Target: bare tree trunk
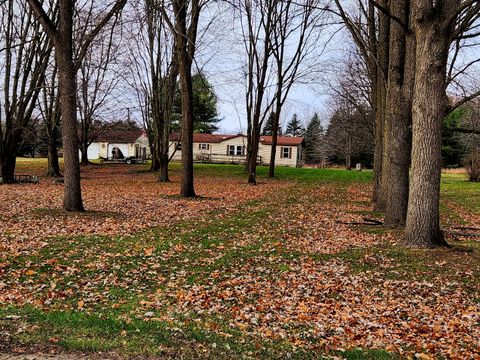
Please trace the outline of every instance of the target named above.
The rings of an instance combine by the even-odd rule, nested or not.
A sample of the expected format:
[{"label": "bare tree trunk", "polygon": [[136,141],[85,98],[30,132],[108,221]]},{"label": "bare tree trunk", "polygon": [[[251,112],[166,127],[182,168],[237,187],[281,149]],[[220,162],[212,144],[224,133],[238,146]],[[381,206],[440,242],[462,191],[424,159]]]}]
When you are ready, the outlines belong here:
[{"label": "bare tree trunk", "polygon": [[180,72],[182,99],[182,124],[181,128],[182,158],[181,157],[182,167],[181,194],[184,197],[195,197],[194,185],[193,162],[193,93],[191,73],[191,65],[188,64],[189,61],[186,57],[182,59],[180,56]]},{"label": "bare tree trunk", "polygon": [[155,150],[153,154],[152,152],[152,160],[151,164],[150,171],[158,171],[160,168],[160,162],[157,155],[156,154]]},{"label": "bare tree trunk", "polygon": [[73,4],[64,4],[60,10],[60,30],[63,35],[63,43],[62,48],[56,47],[56,56],[58,65],[59,87],[59,92],[62,122],[62,136],[64,160],[64,199],[63,208],[67,211],[84,211],[81,193],[80,178],[79,155],[76,110],[76,98],[75,71],[72,59],[73,55],[71,37],[67,35],[71,29],[71,17],[67,18],[72,10]]},{"label": "bare tree trunk", "polygon": [[47,176],[54,177],[61,177],[60,168],[59,163],[58,152],[55,139],[49,138],[48,141],[48,146],[47,153],[48,163]]},{"label": "bare tree trunk", "polygon": [[273,129],[272,136],[271,154],[269,166],[269,177],[272,178],[275,176],[275,166],[276,154],[278,138],[279,123],[280,119],[280,115],[277,110],[281,110],[279,106],[276,107],[277,111],[274,115]]},{"label": "bare tree trunk", "polygon": [[257,163],[258,151],[259,147],[258,147],[260,136],[260,127],[254,126],[252,129],[252,133],[251,140],[253,145],[248,160],[249,161],[248,166],[248,184],[255,185],[257,184],[256,179],[256,173]]},{"label": "bare tree trunk", "polygon": [[45,130],[47,139],[47,171],[46,176],[51,177],[61,177],[58,152],[58,146],[60,143],[60,136],[59,132],[60,122],[60,110],[59,99],[57,91],[58,88],[57,83],[58,79],[57,74],[57,65],[55,64],[52,69],[51,73],[45,75],[42,80],[42,96],[39,102],[40,111],[42,115],[45,126]]},{"label": "bare tree trunk", "polygon": [[15,170],[16,160],[16,156],[14,156],[8,155],[4,160],[1,165],[2,177],[6,183],[9,183],[14,182]]},{"label": "bare tree trunk", "polygon": [[[372,196],[372,202],[375,210],[383,211],[386,206],[386,194],[384,190],[384,184],[383,173],[384,161],[383,157],[384,149],[384,132],[385,110],[386,86],[388,62],[388,42],[390,19],[383,11],[378,10],[377,6],[388,10],[389,6],[389,0],[368,1],[368,11],[365,12],[366,22],[360,21],[354,16],[350,16],[345,10],[339,0],[334,0],[342,18],[351,34],[354,41],[367,66],[371,83],[371,102],[374,113],[375,130],[374,163],[373,169],[374,173],[374,180]],[[358,0],[359,8],[364,6],[362,1]]]},{"label": "bare tree trunk", "polygon": [[[245,173],[247,174],[249,173],[250,165],[250,159],[252,156],[253,149],[252,132],[252,126],[250,121],[248,121],[247,124],[247,143],[246,152]],[[247,116],[248,119],[250,119],[250,116]]]},{"label": "bare tree trunk", "polygon": [[2,177],[4,182],[9,183],[14,182],[14,178],[15,174],[17,145],[19,141],[20,135],[17,131],[17,134],[14,134],[9,137],[7,143],[3,147],[2,155],[1,160],[1,171]]},{"label": "bare tree trunk", "polygon": [[[279,129],[281,111],[284,104],[293,85],[298,79],[297,77],[301,63],[305,60],[305,56],[308,51],[309,43],[316,36],[312,36],[314,30],[319,31],[320,24],[318,22],[319,18],[315,16],[316,1],[311,1],[300,5],[294,1],[288,0],[289,1],[274,2],[273,14],[268,15],[273,17],[273,34],[267,40],[271,42],[272,54],[275,59],[277,76],[277,87],[275,95],[275,107],[274,111],[272,141],[269,168],[269,177],[274,177],[277,146],[277,141]],[[296,48],[286,50],[290,39],[293,34],[297,34],[299,38],[295,38]],[[300,21],[300,25],[296,23]]]},{"label": "bare tree trunk", "polygon": [[[388,183],[387,179],[388,175],[388,163],[385,159],[386,155],[386,150],[388,139],[385,138],[386,116],[386,99],[387,91],[386,86],[388,79],[389,47],[390,19],[386,14],[379,12],[379,26],[377,64],[376,68],[377,72],[376,76],[377,84],[376,88],[377,90],[377,111],[375,115],[376,123],[375,133],[374,168],[376,176],[374,183],[374,208],[378,211],[384,211],[386,207]],[[385,8],[389,8],[390,0],[382,0],[379,4]]]},{"label": "bare tree trunk", "polygon": [[35,13],[44,30],[54,45],[55,53],[58,69],[58,91],[60,102],[60,110],[62,118],[62,134],[64,157],[64,197],[63,208],[67,211],[84,211],[81,193],[78,138],[77,127],[77,97],[76,75],[78,67],[85,55],[91,43],[102,28],[116,14],[121,11],[126,4],[126,0],[117,0],[105,17],[99,21],[90,33],[85,36],[85,41],[79,48],[78,56],[75,64],[73,48],[73,20],[75,0],[59,0],[59,15],[58,28],[45,12],[40,0],[27,0],[31,8]]},{"label": "bare tree trunk", "polygon": [[375,98],[375,135],[374,158],[373,170],[374,174],[374,183],[373,187],[372,200],[375,210],[382,211],[386,205],[386,201],[382,187],[382,175],[383,159],[384,135],[385,99],[386,89],[383,80],[378,82],[378,86],[374,94]]},{"label": "bare tree trunk", "polygon": [[[246,101],[248,129],[247,130],[247,171],[249,184],[256,184],[256,179],[257,159],[259,148],[259,143],[261,128],[266,115],[271,109],[273,102],[269,101],[265,104],[266,89],[269,83],[269,62],[272,55],[271,37],[273,36],[273,31],[274,21],[273,16],[276,3],[275,1],[271,0],[254,4],[248,1],[242,2],[246,17],[247,29],[243,29],[249,34],[245,41],[247,52],[247,65],[248,67]],[[257,10],[261,18],[260,24],[255,24],[254,15]],[[257,26],[261,26],[262,31],[258,31]],[[260,39],[259,33],[262,33],[264,38]]]},{"label": "bare tree trunk", "polygon": [[416,0],[414,7],[414,28],[416,39],[416,64],[413,109],[412,172],[405,235],[406,244],[410,246],[431,247],[447,244],[440,229],[439,212],[441,165],[441,131],[442,121],[446,113],[447,100],[446,95],[446,69],[451,35],[453,31],[452,26],[455,22],[450,20],[450,11],[454,11],[458,8],[459,0],[453,0],[445,4],[436,4],[440,8],[432,7],[429,1]]},{"label": "bare tree trunk", "polygon": [[[385,133],[388,140],[386,153],[390,171],[386,174],[388,183],[387,196],[387,202],[384,225],[388,227],[400,227],[405,225],[408,201],[409,169],[410,164],[411,138],[410,131],[413,95],[415,54],[414,36],[407,35],[405,29],[395,20],[390,27],[390,40],[388,86],[387,94],[386,115],[387,119]],[[391,3],[390,12],[408,26],[410,15],[410,5],[408,0],[398,0]]]},{"label": "bare tree trunk", "polygon": [[159,167],[160,173],[158,179],[161,182],[170,182],[169,175],[169,151],[168,153],[169,147],[169,132],[168,128],[164,128],[162,132],[161,147],[159,158]]},{"label": "bare tree trunk", "polygon": [[187,4],[183,0],[179,3],[175,1],[173,2],[175,17],[177,55],[181,88],[182,109],[181,138],[182,155],[181,160],[182,174],[180,194],[184,197],[192,197],[196,196],[194,189],[193,158],[193,122],[194,118],[193,109],[193,94],[192,77],[191,72],[193,51],[189,53],[189,46],[194,46],[194,40],[188,37],[186,21],[187,21]]},{"label": "bare tree trunk", "polygon": [[162,122],[162,126],[160,128],[159,134],[160,138],[158,143],[159,149],[157,156],[158,158],[158,164],[160,172],[158,179],[158,181],[163,182],[169,182],[169,175],[168,171],[169,159],[168,150],[169,146],[168,135],[168,128],[165,117]]},{"label": "bare tree trunk", "polygon": [[[3,23],[0,31],[2,39],[2,61],[3,93],[0,97],[3,103],[3,109],[0,113],[0,169],[4,181],[11,183],[14,179],[17,151],[23,136],[25,129],[32,125],[32,115],[36,106],[42,83],[51,53],[51,44],[42,32],[39,24],[35,23],[35,16],[31,10],[23,12],[16,1],[10,0],[2,2],[1,13]],[[50,8],[53,12],[54,6]]]},{"label": "bare tree trunk", "polygon": [[[159,153],[160,161],[160,172],[159,181],[164,182],[169,182],[169,164],[170,160],[169,153],[169,138],[171,126],[171,120],[172,111],[176,88],[177,79],[179,71],[179,65],[175,54],[172,59],[168,73],[168,78],[165,82],[164,87],[165,87],[163,103],[163,121],[161,129],[160,154]],[[193,89],[192,91],[192,97],[193,95]]]},{"label": "bare tree trunk", "polygon": [[168,169],[169,163],[169,158],[168,153],[163,153],[163,154],[160,160],[160,174],[158,180],[161,182],[170,182]]},{"label": "bare tree trunk", "polygon": [[159,134],[157,129],[155,129],[154,141],[155,143],[153,147],[152,157],[152,161],[150,171],[158,171],[160,168],[160,143]]},{"label": "bare tree trunk", "polygon": [[86,166],[90,165],[90,162],[88,158],[88,141],[86,144],[83,140],[80,147],[81,157],[81,165]]}]

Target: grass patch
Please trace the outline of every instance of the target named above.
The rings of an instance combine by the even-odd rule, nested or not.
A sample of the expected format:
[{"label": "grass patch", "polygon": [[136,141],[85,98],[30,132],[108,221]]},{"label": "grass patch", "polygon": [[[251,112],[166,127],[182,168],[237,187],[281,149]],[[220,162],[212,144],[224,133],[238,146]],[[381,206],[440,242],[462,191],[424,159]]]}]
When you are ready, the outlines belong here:
[{"label": "grass patch", "polygon": [[442,198],[452,202],[458,206],[474,214],[480,214],[480,183],[468,182],[466,176],[461,174],[442,174],[441,191]]},{"label": "grass patch", "polygon": [[[175,312],[175,300],[178,293],[196,286],[208,289],[226,279],[244,266],[260,264],[253,275],[269,280],[279,276],[294,276],[300,262],[311,259],[319,265],[336,260],[345,261],[353,274],[374,274],[376,278],[412,281],[439,279],[459,282],[472,291],[466,295],[475,299],[480,277],[478,269],[480,248],[477,242],[457,244],[454,249],[414,250],[387,245],[349,249],[336,254],[308,254],[298,249],[280,246],[285,234],[296,235],[294,226],[281,223],[290,219],[281,216],[298,205],[308,212],[321,202],[343,206],[346,200],[345,191],[351,184],[368,185],[373,173],[338,170],[277,168],[276,179],[295,182],[292,186],[267,197],[249,202],[230,210],[214,210],[195,219],[149,229],[127,237],[90,236],[62,237],[48,240],[48,245],[34,253],[8,258],[1,269],[4,279],[15,276],[20,288],[41,284],[32,295],[33,300],[48,299],[49,303],[31,301],[37,306],[0,307],[0,330],[25,328],[24,332],[14,333],[14,342],[21,345],[53,345],[76,351],[113,351],[127,355],[150,355],[171,358],[279,358],[318,359],[331,354],[320,348],[294,346],[289,340],[268,340],[231,325],[230,314],[185,313]],[[477,212],[478,186],[467,184],[459,177],[448,175],[442,182],[442,197],[469,211]],[[196,164],[196,175],[238,178],[245,176],[242,166]],[[345,359],[360,359],[387,360],[400,358],[382,350],[355,349],[334,353]],[[56,209],[36,209],[32,213],[38,216],[62,217],[72,215]],[[321,199],[306,195],[317,185],[329,187]],[[355,229],[372,234],[384,234],[385,230],[378,226],[362,226]],[[89,212],[75,216],[109,217],[118,216],[115,212]],[[382,213],[360,210],[352,213],[374,218],[382,218]],[[267,181],[267,167],[259,167],[259,182]],[[53,287],[64,296],[49,299]],[[20,315],[20,320],[1,320],[10,315]],[[369,202],[352,200],[350,204],[367,206]],[[179,164],[172,164],[172,173],[178,174]],[[78,302],[85,300],[85,304],[79,307]],[[33,270],[29,276],[24,269]],[[168,196],[172,201],[180,197]],[[154,315],[145,316],[147,311]],[[297,215],[298,207],[292,214]]]},{"label": "grass patch", "polygon": [[339,356],[342,356],[343,359],[350,360],[399,360],[402,358],[396,354],[392,354],[382,350],[371,350],[353,349],[355,350],[350,350],[338,353]]}]

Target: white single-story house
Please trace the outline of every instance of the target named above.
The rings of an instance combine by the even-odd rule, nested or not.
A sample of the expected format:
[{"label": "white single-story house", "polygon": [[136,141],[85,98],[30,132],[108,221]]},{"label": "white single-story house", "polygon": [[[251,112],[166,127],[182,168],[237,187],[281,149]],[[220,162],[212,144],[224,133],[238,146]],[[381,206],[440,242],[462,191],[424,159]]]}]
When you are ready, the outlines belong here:
[{"label": "white single-story house", "polygon": [[[193,134],[193,144],[194,160],[198,161],[216,163],[221,163],[244,164],[246,161],[247,136],[242,134],[231,135],[225,134]],[[303,165],[303,152],[304,140],[300,137],[277,136],[276,165],[282,166],[297,167]],[[261,165],[268,165],[270,161],[272,140],[272,136],[261,136],[259,145],[258,162]],[[181,146],[179,133],[170,135],[170,156],[173,155],[172,160],[177,161],[181,160]]]},{"label": "white single-story house", "polygon": [[129,157],[140,158],[147,159],[150,155],[150,150],[148,138],[144,130],[111,130],[99,135],[95,141],[88,147],[87,156],[89,160],[104,159],[123,159]]}]

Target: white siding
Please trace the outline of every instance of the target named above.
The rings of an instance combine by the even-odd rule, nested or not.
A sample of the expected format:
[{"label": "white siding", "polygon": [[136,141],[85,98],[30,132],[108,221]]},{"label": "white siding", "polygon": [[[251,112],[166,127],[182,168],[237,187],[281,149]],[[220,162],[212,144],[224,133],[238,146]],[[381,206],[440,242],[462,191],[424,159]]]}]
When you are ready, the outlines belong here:
[{"label": "white siding", "polygon": [[[219,143],[209,143],[209,149],[200,149],[200,143],[193,143],[193,155],[195,160],[199,160],[204,155],[208,155],[212,157],[214,163],[216,158],[218,162],[236,162],[244,160],[244,156],[240,157],[230,156],[228,152],[228,147],[232,145],[235,146],[244,146],[244,155],[246,154],[247,136],[239,136]],[[288,158],[282,158],[281,153],[282,146],[278,145],[276,153],[276,165],[281,166],[285,166],[296,167],[301,163],[300,159],[301,153],[301,145],[297,146],[290,146],[291,150],[291,156]],[[269,165],[271,150],[271,145],[264,145],[260,143],[259,146],[259,155],[261,158],[262,165]],[[172,160],[177,161],[181,161],[181,151],[177,150]],[[172,154],[175,148],[175,142],[170,142],[169,154]]]},{"label": "white siding", "polygon": [[[100,155],[100,145],[97,143],[92,143],[87,149],[87,156],[88,160],[95,160],[99,159]],[[79,157],[81,160],[81,152],[79,149]]]},{"label": "white siding", "polygon": [[148,159],[151,155],[149,143],[147,136],[143,135],[136,140],[135,144],[132,144],[132,148],[133,154],[130,156],[136,156],[135,147],[138,146],[140,151],[140,157],[144,156],[143,155],[143,149],[145,149],[145,155]]},{"label": "white siding", "polygon": [[100,147],[98,143],[93,143],[88,147],[87,152],[87,158],[90,160],[95,160],[99,158],[99,153]]},{"label": "white siding", "polygon": [[[200,158],[203,155],[201,154],[214,156],[215,155],[221,155],[222,159],[228,155],[227,149],[229,145],[238,146],[245,146],[244,155],[246,152],[247,139],[246,136],[239,136],[234,138],[226,140],[220,143],[209,143],[209,150],[200,149],[200,143],[193,143],[193,153],[194,159]],[[181,161],[181,151],[177,150],[172,160],[177,161]],[[170,146],[169,153],[170,155],[174,151],[175,145],[173,142],[170,142]]]},{"label": "white siding", "polygon": [[[299,147],[295,146],[286,146],[278,145],[276,150],[275,163],[278,166],[285,166],[296,167],[298,163],[297,159],[299,152]],[[271,153],[271,145],[267,145],[259,144],[259,155],[261,158],[262,165],[268,165],[270,161]],[[291,150],[291,156],[288,158],[282,158],[282,147],[289,147]]]},{"label": "white siding", "polygon": [[121,151],[125,158],[129,156],[129,148],[130,148],[129,144],[121,143],[110,143],[108,144],[108,148],[107,155],[108,153],[108,158],[111,158],[112,156],[112,151],[114,147],[116,147]]},{"label": "white siding", "polygon": [[107,154],[108,147],[108,143],[106,142],[100,142],[99,145],[99,157],[104,158],[108,158],[108,152]]}]

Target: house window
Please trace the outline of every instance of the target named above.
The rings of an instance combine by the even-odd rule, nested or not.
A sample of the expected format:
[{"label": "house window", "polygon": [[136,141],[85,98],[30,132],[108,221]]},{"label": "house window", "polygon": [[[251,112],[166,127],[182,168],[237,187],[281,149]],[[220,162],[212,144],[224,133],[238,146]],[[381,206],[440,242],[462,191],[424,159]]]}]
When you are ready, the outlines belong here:
[{"label": "house window", "polygon": [[281,158],[291,158],[291,154],[292,148],[290,147],[282,147],[281,150]]},{"label": "house window", "polygon": [[181,151],[181,143],[176,143],[176,149],[177,151]]},{"label": "house window", "polygon": [[210,144],[201,143],[200,145],[199,143],[199,149],[202,150],[210,150]]},{"label": "house window", "polygon": [[243,146],[241,145],[229,145],[228,148],[228,154],[234,156],[239,156],[243,155]]},{"label": "house window", "polygon": [[104,143],[101,144],[102,149],[105,149],[106,148],[106,144]]}]

